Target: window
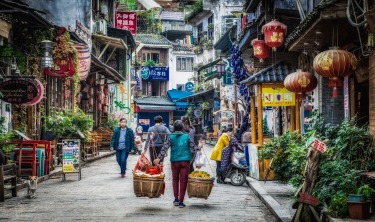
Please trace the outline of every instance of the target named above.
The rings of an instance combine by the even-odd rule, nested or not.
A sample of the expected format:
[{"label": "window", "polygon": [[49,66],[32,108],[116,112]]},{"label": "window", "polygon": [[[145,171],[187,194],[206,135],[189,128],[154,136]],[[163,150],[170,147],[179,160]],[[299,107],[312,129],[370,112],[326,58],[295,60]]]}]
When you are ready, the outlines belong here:
[{"label": "window", "polygon": [[185,85],[183,84],[177,84],[176,88],[178,89],[176,90],[184,91],[185,89]]},{"label": "window", "polygon": [[177,57],[176,64],[177,62],[176,66],[176,70],[179,71],[193,71],[193,58],[191,57]]},{"label": "window", "polygon": [[165,96],[166,94],[166,81],[142,81],[142,92],[143,96]]},{"label": "window", "polygon": [[156,64],[160,63],[160,54],[158,53],[143,53],[143,62],[146,62],[150,60],[156,63]]}]

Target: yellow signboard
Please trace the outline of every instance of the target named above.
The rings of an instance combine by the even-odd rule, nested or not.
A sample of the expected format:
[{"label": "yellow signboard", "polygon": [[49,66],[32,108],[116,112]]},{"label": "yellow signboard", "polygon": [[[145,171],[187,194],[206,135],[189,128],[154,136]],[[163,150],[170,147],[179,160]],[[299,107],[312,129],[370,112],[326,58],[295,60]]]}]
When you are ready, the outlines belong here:
[{"label": "yellow signboard", "polygon": [[271,85],[262,85],[262,105],[265,106],[295,106],[295,93],[293,92],[288,91],[283,85],[275,85],[269,84]]}]

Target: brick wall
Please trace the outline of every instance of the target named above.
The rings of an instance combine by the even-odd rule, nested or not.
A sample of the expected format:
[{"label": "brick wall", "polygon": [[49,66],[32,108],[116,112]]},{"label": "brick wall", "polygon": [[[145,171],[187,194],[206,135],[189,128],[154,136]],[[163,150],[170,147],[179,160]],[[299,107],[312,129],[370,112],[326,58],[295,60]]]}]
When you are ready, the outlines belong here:
[{"label": "brick wall", "polygon": [[369,58],[369,126],[370,132],[374,137],[375,135],[375,55],[373,54],[371,54]]}]

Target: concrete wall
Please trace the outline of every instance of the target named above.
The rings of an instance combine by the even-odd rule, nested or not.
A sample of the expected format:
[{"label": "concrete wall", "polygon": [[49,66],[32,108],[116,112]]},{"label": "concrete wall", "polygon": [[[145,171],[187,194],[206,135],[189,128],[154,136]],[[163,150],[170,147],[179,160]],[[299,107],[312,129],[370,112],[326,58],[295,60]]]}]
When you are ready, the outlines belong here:
[{"label": "concrete wall", "polygon": [[39,1],[31,0],[23,0],[33,8],[40,10],[46,13],[45,15],[41,15],[54,24],[58,26],[62,26],[68,28],[70,25],[74,30],[76,26],[76,20],[80,21],[84,25],[89,28],[91,27],[91,0],[63,0],[65,1],[57,0],[37,0]]}]

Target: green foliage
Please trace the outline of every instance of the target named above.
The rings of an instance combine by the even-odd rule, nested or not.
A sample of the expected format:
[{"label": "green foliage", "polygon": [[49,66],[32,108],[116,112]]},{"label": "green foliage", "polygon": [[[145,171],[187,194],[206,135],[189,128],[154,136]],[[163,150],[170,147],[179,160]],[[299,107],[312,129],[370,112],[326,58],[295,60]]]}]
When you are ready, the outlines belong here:
[{"label": "green foliage", "polygon": [[60,138],[67,138],[78,137],[77,131],[84,133],[86,138],[89,136],[87,131],[91,129],[93,125],[93,119],[85,114],[82,110],[77,109],[76,111],[68,111],[56,112],[46,117],[43,117],[44,124],[43,125],[44,130],[51,131],[55,134]]},{"label": "green foliage", "polygon": [[267,122],[267,114],[263,119],[262,123],[263,125],[263,134],[267,135],[270,134],[269,128]]},{"label": "green foliage", "polygon": [[144,62],[143,65],[146,66],[156,66],[156,63],[152,60],[148,60]]},{"label": "green foliage", "polygon": [[295,132],[290,132],[288,131],[281,136],[272,138],[270,142],[266,143],[263,148],[259,152],[259,159],[269,159],[274,158],[273,169],[276,174],[276,179],[282,182],[287,182],[291,180],[293,181],[293,185],[296,186],[302,184],[302,174],[307,160],[306,156],[307,152],[307,148],[305,145],[305,138],[299,134]]},{"label": "green foliage", "polygon": [[115,128],[119,126],[119,121],[111,116],[109,115],[103,124],[103,127],[111,129],[113,132]]},{"label": "green foliage", "polygon": [[4,127],[5,119],[4,117],[0,116],[0,150],[1,148],[4,152],[8,152],[11,151],[12,147],[15,147],[12,145],[5,144],[13,140],[15,140],[17,139],[17,135],[16,133],[12,131],[6,132]]},{"label": "green foliage", "polygon": [[366,200],[370,199],[371,196],[374,192],[375,194],[375,189],[371,188],[369,184],[366,184],[362,185],[362,186],[358,188],[357,193],[359,195],[364,195],[366,199]]},{"label": "green foliage", "polygon": [[194,112],[194,111],[193,107],[189,106],[191,107],[188,107],[186,114],[188,117],[192,117]]},{"label": "green foliage", "polygon": [[331,204],[328,209],[329,213],[335,217],[345,217],[348,213],[348,203],[347,205],[348,198],[346,194],[342,192],[338,192],[334,194],[331,199]]},{"label": "green foliage", "polygon": [[191,9],[191,13],[186,16],[185,19],[187,21],[188,21],[198,14],[202,11],[203,11],[203,0],[200,0],[196,1],[194,5],[193,5]]}]

